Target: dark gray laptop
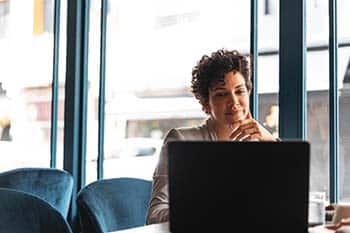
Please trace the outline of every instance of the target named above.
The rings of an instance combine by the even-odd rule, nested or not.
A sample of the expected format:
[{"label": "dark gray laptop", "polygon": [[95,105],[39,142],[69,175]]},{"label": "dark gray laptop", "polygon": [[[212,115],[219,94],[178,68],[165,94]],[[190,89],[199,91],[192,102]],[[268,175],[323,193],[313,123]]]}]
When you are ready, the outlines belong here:
[{"label": "dark gray laptop", "polygon": [[230,142],[174,141],[168,143],[169,164],[170,229],[172,233],[214,232],[258,232],[281,233],[307,233],[308,208],[310,151],[308,142],[300,141],[266,142]]}]

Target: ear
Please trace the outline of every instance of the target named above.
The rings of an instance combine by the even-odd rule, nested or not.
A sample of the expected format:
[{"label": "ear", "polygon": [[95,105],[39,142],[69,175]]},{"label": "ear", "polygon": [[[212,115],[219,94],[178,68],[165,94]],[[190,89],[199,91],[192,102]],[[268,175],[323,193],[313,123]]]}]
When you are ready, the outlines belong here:
[{"label": "ear", "polygon": [[209,115],[210,114],[210,110],[209,106],[203,106],[202,104],[202,108],[203,112],[204,112]]},{"label": "ear", "polygon": [[210,108],[209,103],[203,100],[201,100],[200,103],[201,103],[203,112],[204,112],[209,115],[210,113]]}]

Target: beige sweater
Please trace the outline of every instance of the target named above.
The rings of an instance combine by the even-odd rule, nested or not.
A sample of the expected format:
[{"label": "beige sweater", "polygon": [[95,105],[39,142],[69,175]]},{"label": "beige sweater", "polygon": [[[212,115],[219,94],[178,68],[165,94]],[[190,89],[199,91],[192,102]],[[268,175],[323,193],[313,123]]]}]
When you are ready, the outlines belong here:
[{"label": "beige sweater", "polygon": [[169,220],[169,206],[168,183],[168,163],[167,142],[177,140],[198,140],[213,141],[217,140],[216,134],[211,125],[211,121],[207,120],[204,124],[197,127],[185,128],[181,128],[171,129],[167,134],[164,141],[160,154],[159,160],[153,175],[153,183],[152,194],[150,203],[147,215],[147,219],[146,224],[150,224],[164,222]]}]

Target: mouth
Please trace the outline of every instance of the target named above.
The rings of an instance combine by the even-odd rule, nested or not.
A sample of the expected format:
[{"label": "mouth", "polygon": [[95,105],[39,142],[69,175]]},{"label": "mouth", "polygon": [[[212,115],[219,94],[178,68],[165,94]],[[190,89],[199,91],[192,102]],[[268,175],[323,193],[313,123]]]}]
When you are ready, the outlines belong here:
[{"label": "mouth", "polygon": [[232,110],[225,113],[225,115],[235,115],[240,113],[243,111],[240,109],[236,109],[238,110]]}]

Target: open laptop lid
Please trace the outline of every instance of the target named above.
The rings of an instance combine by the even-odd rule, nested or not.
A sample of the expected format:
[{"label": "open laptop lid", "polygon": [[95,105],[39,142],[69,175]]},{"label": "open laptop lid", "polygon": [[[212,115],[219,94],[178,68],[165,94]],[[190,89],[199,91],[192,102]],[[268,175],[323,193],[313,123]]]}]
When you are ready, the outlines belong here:
[{"label": "open laptop lid", "polygon": [[172,233],[199,232],[218,232],[222,231],[237,232],[268,232],[303,233],[307,232],[309,181],[309,143],[301,141],[267,142],[234,142],[176,141],[168,143],[169,165],[170,229]]}]

